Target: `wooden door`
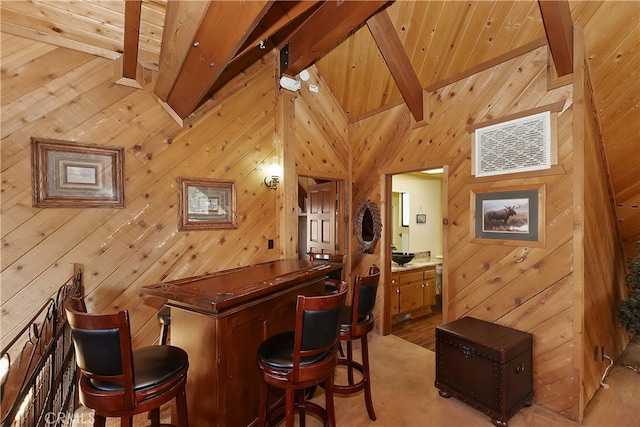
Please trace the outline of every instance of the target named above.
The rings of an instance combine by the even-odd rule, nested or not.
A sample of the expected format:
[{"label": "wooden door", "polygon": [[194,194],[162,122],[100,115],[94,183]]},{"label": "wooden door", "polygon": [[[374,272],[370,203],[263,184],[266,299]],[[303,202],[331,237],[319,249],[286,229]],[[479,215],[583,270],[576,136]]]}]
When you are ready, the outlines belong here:
[{"label": "wooden door", "polygon": [[310,252],[327,253],[333,253],[337,251],[336,244],[336,218],[338,198],[337,197],[337,187],[336,182],[329,182],[310,186],[309,185],[308,192],[309,203],[307,217],[307,250]]}]

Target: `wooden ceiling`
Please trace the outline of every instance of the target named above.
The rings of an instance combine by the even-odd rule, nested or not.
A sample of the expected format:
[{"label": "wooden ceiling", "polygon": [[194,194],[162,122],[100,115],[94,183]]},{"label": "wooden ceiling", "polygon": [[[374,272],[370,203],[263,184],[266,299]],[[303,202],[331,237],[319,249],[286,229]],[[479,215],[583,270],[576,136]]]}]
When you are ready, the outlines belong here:
[{"label": "wooden ceiling", "polygon": [[185,118],[231,77],[272,48],[288,50],[288,62],[283,65],[284,73],[293,76],[312,64],[329,86],[351,122],[404,102],[418,120],[422,113],[421,89],[434,90],[519,48],[548,41],[559,72],[572,57],[566,44],[570,43],[572,23],[583,28],[604,141],[625,252],[629,256],[635,253],[635,242],[640,240],[640,80],[640,2],[636,1],[474,1],[300,1],[195,1],[133,0],[34,1],[2,0],[0,17],[3,32],[124,61],[124,76],[135,79],[135,64],[158,71],[154,91],[181,118]]}]

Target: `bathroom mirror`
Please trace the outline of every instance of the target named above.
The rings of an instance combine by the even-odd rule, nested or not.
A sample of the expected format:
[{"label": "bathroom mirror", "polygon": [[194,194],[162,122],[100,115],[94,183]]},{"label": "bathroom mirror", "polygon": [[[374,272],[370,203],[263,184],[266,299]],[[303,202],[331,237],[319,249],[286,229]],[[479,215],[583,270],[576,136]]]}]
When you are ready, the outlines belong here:
[{"label": "bathroom mirror", "polygon": [[355,212],[354,219],[354,232],[359,243],[358,248],[359,252],[364,253],[373,253],[376,245],[381,235],[382,225],[379,209],[375,203],[367,201],[359,205]]}]

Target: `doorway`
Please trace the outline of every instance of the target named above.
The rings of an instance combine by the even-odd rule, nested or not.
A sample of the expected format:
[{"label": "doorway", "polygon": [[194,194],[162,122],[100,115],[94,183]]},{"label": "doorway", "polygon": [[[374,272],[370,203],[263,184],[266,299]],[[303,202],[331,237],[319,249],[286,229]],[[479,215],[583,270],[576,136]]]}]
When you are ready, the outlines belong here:
[{"label": "doorway", "polygon": [[309,252],[328,253],[343,253],[346,229],[340,220],[343,216],[344,209],[343,190],[343,181],[336,181],[300,176],[298,180],[298,253],[299,259],[308,259]]},{"label": "doorway", "polygon": [[391,207],[386,221],[390,239],[390,251],[408,253],[414,256],[413,260],[403,265],[397,264],[388,257],[391,275],[390,304],[390,333],[413,343],[435,351],[435,328],[443,323],[442,301],[443,303],[442,266],[444,259],[444,239],[443,220],[446,206],[444,170],[439,168],[426,171],[410,172],[392,175],[390,189],[388,195]]}]

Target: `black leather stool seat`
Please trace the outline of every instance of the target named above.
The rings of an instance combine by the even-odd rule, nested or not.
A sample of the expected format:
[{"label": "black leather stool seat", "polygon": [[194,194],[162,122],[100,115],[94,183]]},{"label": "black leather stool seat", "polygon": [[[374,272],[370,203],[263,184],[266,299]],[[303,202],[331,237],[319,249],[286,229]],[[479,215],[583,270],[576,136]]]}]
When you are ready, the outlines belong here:
[{"label": "black leather stool seat", "polygon": [[[263,341],[258,350],[258,358],[260,362],[268,366],[276,369],[291,370],[293,366],[294,340],[295,336],[293,331],[287,331],[273,336]],[[307,365],[321,361],[328,355],[329,351],[317,355],[301,358],[301,366]]]},{"label": "black leather stool seat", "polygon": [[[181,370],[188,366],[188,355],[182,348],[164,345],[162,346],[150,346],[134,350],[133,352],[134,368],[134,390],[139,391],[145,388],[159,384],[175,375]],[[96,389],[107,391],[119,391],[123,390],[123,383],[100,381],[92,378],[91,383]]]},{"label": "black leather stool seat", "polygon": [[[341,311],[340,316],[340,327],[343,331],[347,330],[351,327],[352,319],[352,306],[344,306]],[[358,319],[358,324],[363,324],[371,320],[373,314],[368,314],[359,318]]]}]

